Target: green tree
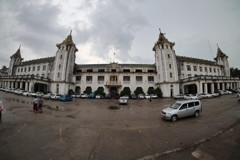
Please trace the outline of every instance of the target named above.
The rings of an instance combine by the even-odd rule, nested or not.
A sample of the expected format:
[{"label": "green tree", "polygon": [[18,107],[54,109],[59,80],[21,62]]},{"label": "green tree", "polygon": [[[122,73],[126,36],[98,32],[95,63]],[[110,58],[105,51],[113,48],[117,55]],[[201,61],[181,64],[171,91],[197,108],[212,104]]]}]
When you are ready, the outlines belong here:
[{"label": "green tree", "polygon": [[155,90],[155,95],[156,93],[158,97],[161,98],[162,98],[162,92],[160,88],[158,86]]},{"label": "green tree", "polygon": [[75,92],[71,89],[68,90],[68,95],[73,95],[74,93]]},{"label": "green tree", "polygon": [[99,94],[103,96],[107,95],[106,94],[104,91],[103,87],[98,87],[98,89],[94,92],[96,95]]},{"label": "green tree", "polygon": [[125,95],[130,96],[131,95],[131,91],[129,87],[124,87],[120,94],[120,96],[124,96]]},{"label": "green tree", "polygon": [[142,94],[144,94],[144,92],[142,88],[143,87],[137,87],[135,91],[133,92],[137,95]]},{"label": "green tree", "polygon": [[147,93],[150,94],[155,94],[155,91],[153,87],[149,87]]},{"label": "green tree", "polygon": [[92,92],[92,88],[91,87],[87,87],[85,91],[83,92],[86,94],[91,94]]},{"label": "green tree", "polygon": [[237,68],[235,68],[231,67],[230,70],[230,76],[233,77],[239,77],[240,79],[240,70]]}]

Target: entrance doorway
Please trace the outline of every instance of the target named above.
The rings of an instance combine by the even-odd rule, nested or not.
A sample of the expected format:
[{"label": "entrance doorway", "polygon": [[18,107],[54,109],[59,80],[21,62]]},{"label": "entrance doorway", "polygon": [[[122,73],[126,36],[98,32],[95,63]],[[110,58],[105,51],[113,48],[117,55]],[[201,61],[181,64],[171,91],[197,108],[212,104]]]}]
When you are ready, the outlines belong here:
[{"label": "entrance doorway", "polygon": [[117,98],[119,96],[117,87],[111,87],[110,90],[110,94],[111,98]]}]

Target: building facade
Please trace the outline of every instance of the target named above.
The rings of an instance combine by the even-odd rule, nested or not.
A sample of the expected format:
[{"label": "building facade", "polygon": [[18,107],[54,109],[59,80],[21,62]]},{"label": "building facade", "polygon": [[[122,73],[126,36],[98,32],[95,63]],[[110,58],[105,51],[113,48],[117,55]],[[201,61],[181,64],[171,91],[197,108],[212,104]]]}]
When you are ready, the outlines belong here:
[{"label": "building facade", "polygon": [[124,87],[129,87],[132,92],[138,87],[141,87],[146,94],[149,88],[155,88],[160,87],[164,97],[171,97],[180,93],[212,93],[221,90],[239,88],[240,79],[230,77],[230,70],[228,60],[228,56],[218,47],[216,58],[212,61],[188,57],[178,56],[176,54],[174,48],[175,43],[168,40],[163,33],[160,33],[158,38],[153,47],[153,51],[155,52],[155,64],[121,64],[117,63],[101,64],[75,64],[75,58],[78,51],[70,33],[62,43],[57,44],[57,50],[55,56],[27,61],[22,60],[20,48],[11,56],[8,71],[8,75],[5,74],[0,76],[0,87],[14,89],[19,88],[28,91],[35,91],[50,92],[58,94],[67,94],[70,89],[79,94],[84,92],[88,88],[93,92],[100,88],[104,90],[105,93],[113,95],[118,94],[122,91]]}]

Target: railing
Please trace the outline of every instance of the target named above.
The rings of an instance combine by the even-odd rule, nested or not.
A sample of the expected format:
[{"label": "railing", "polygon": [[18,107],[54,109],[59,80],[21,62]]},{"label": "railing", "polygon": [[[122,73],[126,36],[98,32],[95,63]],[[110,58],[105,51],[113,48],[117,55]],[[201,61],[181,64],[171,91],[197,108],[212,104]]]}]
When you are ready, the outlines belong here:
[{"label": "railing", "polygon": [[14,75],[12,76],[1,76],[0,79],[15,79],[16,80],[20,79],[23,80],[21,79],[26,80],[31,80],[29,79],[34,80],[49,81],[51,80],[48,78],[35,75]]},{"label": "railing", "polygon": [[201,76],[197,76],[186,78],[179,81],[184,82],[194,81],[201,80],[240,80],[240,78],[236,77],[232,77],[220,76],[213,76],[205,75],[207,76],[199,75]]}]

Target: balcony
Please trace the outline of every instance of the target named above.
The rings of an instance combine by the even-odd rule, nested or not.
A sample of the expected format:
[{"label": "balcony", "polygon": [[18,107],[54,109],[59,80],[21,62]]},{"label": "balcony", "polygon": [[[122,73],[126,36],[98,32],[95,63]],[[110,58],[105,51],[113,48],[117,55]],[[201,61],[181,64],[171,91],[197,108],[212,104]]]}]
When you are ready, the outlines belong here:
[{"label": "balcony", "polygon": [[106,82],[106,85],[104,86],[111,87],[121,87],[122,86],[121,82],[117,81],[110,81]]}]

